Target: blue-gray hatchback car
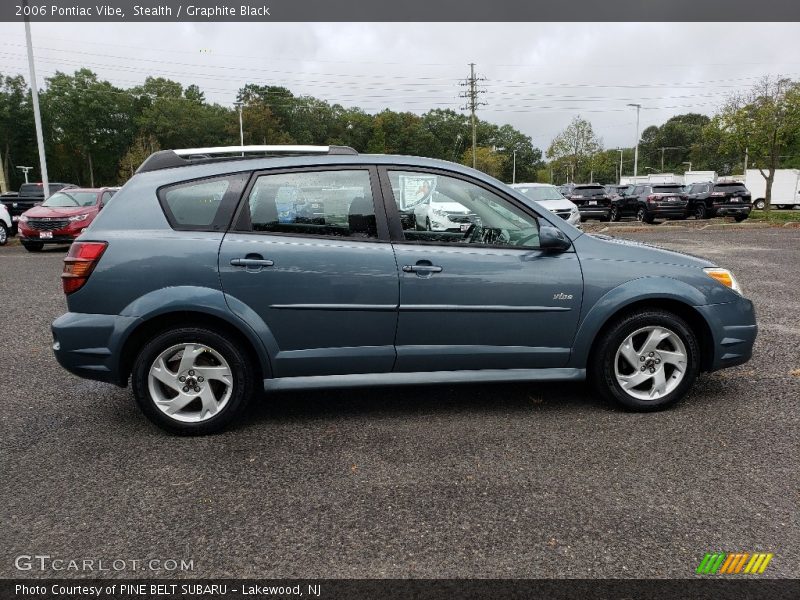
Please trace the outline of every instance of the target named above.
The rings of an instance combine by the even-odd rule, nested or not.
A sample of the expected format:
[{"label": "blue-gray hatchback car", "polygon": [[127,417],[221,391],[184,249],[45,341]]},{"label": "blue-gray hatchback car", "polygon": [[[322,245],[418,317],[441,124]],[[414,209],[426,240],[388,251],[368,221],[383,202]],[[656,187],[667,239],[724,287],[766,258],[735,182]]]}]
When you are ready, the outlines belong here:
[{"label": "blue-gray hatchback car", "polygon": [[360,154],[343,146],[248,146],[159,151],[149,157],[69,250],[62,277],[69,311],[53,323],[54,351],[60,365],[79,376],[126,386],[130,379],[138,406],[156,425],[178,434],[217,432],[239,415],[257,391],[341,386],[590,379],[601,395],[634,410],[651,411],[669,406],[685,395],[699,373],[740,364],[750,359],[757,330],[752,302],[744,298],[732,273],[705,260],[645,245],[584,233],[497,180],[463,166],[426,158]]}]

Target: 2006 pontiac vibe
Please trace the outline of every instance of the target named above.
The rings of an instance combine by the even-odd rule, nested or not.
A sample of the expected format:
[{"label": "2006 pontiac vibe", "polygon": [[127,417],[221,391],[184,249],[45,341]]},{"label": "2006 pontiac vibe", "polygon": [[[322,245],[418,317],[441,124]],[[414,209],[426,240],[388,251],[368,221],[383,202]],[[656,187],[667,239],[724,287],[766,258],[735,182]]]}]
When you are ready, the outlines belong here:
[{"label": "2006 pontiac vibe", "polygon": [[145,415],[162,428],[179,434],[204,434],[220,430],[240,414],[256,391],[383,384],[579,380],[588,378],[603,396],[636,411],[653,411],[673,404],[687,393],[698,374],[744,363],[750,358],[757,331],[754,310],[729,271],[705,260],[645,245],[585,234],[495,179],[457,164],[415,157],[360,155],[345,146],[249,146],[159,151],[150,156],[71,247],[62,276],[69,311],[53,323],[54,351],[60,365],[79,376],[126,386],[130,380],[134,396]]}]

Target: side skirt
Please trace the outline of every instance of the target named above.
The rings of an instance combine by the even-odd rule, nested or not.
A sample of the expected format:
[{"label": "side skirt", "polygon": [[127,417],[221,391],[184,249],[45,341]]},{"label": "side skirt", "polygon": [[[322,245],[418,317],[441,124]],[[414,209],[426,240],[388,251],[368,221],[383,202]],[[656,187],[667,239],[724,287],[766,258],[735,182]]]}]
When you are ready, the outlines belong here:
[{"label": "side skirt", "polygon": [[419,372],[392,372],[388,373],[290,377],[264,380],[264,391],[358,387],[371,386],[420,385],[463,383],[515,382],[522,381],[578,381],[586,379],[586,370],[571,368],[546,368],[542,369],[508,369]]}]

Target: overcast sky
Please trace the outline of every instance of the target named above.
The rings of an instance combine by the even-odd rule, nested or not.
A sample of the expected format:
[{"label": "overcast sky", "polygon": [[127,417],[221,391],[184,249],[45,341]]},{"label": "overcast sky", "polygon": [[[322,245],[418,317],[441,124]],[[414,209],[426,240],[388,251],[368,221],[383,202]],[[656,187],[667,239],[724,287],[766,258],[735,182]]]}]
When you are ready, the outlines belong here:
[{"label": "overcast sky", "polygon": [[[84,65],[121,88],[137,85],[149,74],[200,86],[209,100],[230,106],[239,88],[246,83],[283,85],[297,94],[308,94],[347,106],[359,106],[372,113],[388,108],[422,113],[432,108],[461,108],[459,81],[469,74],[468,62],[476,62],[478,74],[486,78],[479,117],[498,124],[510,123],[531,137],[541,149],[578,114],[590,120],[607,148],[635,143],[635,109],[625,106],[631,102],[642,103],[641,128],[662,123],[675,113],[696,112],[711,114],[731,91],[746,88],[766,73],[800,78],[800,39],[798,24],[599,23],[595,24],[311,23],[246,23],[75,24],[33,23],[32,30],[39,86],[57,70],[71,73]],[[0,22],[0,73],[28,75],[23,24]]]}]

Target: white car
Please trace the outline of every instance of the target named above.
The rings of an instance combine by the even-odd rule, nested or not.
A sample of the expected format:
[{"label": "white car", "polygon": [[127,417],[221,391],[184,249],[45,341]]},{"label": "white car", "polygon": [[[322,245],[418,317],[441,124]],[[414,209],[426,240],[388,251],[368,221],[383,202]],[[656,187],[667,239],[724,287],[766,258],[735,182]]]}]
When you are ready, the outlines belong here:
[{"label": "white car", "polygon": [[423,202],[415,206],[414,211],[416,227],[418,230],[460,232],[466,232],[473,223],[475,216],[468,208],[461,204],[434,190]]},{"label": "white car", "polygon": [[0,203],[0,246],[5,245],[12,229],[12,220],[10,215],[6,206]]},{"label": "white car", "polygon": [[556,186],[548,184],[538,183],[520,183],[509,185],[521,193],[529,199],[566,220],[570,224],[580,229],[581,227],[581,221],[579,209],[574,203],[564,197]]}]

